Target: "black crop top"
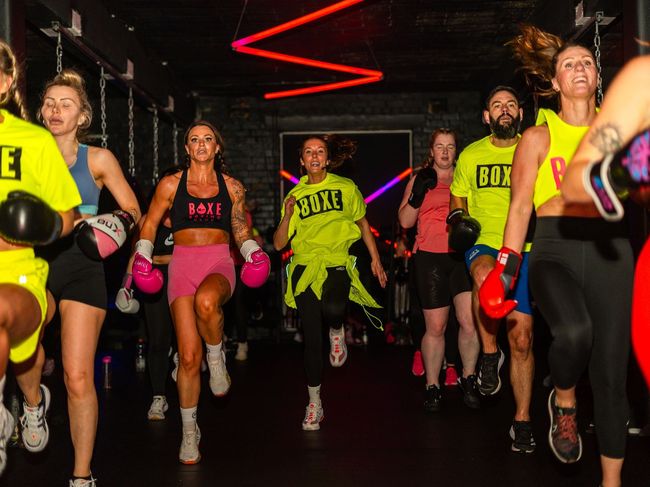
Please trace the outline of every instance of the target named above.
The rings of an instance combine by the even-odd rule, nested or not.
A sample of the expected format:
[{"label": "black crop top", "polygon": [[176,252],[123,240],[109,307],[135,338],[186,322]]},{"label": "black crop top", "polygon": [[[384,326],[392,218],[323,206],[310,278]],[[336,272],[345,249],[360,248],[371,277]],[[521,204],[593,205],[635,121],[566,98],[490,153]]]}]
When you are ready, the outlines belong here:
[{"label": "black crop top", "polygon": [[172,225],[172,232],[190,228],[203,228],[220,229],[230,233],[231,229],[231,218],[232,204],[223,175],[218,170],[216,172],[219,191],[217,195],[209,198],[200,198],[190,195],[187,190],[187,168],[182,173],[170,213]]}]

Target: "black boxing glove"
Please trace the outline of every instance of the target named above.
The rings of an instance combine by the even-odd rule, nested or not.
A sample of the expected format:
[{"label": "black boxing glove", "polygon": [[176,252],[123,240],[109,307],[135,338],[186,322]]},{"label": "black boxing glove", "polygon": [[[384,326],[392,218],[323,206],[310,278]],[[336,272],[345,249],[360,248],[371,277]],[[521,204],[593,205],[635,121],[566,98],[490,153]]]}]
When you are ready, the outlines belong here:
[{"label": "black boxing glove", "polygon": [[448,244],[450,248],[458,252],[465,252],[474,245],[480,234],[481,230],[481,225],[477,220],[468,215],[464,209],[460,208],[456,208],[450,212],[445,222],[449,225],[448,240]]},{"label": "black boxing glove", "polygon": [[420,207],[428,190],[435,188],[437,184],[437,173],[432,167],[426,167],[419,170],[415,177],[410,196],[409,195],[408,204],[415,209],[421,208]]},{"label": "black boxing glove", "polygon": [[63,222],[61,216],[44,201],[32,194],[22,191],[12,191],[7,195],[7,199],[0,203],[0,236],[7,241],[15,244],[36,245],[46,245],[53,242],[60,236]]}]

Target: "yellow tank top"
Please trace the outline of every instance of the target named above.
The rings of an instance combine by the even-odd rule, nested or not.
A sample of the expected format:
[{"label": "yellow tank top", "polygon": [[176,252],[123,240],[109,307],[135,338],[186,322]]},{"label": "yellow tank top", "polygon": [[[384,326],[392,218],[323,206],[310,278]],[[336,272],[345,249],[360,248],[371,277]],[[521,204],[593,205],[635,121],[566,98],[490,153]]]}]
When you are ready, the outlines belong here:
[{"label": "yellow tank top", "polygon": [[547,124],[550,135],[550,146],[545,159],[538,169],[538,174],[535,184],[533,201],[536,209],[554,197],[560,194],[560,185],[568,164],[573,156],[581,140],[587,131],[589,126],[575,126],[565,123],[553,110],[541,108],[538,113],[536,125]]}]

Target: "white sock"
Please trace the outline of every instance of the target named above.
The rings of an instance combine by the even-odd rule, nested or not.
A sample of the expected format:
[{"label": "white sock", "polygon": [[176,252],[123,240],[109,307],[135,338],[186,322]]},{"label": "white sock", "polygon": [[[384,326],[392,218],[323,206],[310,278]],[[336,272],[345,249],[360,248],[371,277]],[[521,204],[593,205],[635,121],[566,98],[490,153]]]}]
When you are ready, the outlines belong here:
[{"label": "white sock", "polygon": [[211,358],[215,360],[223,358],[222,357],[221,353],[222,349],[222,344],[223,342],[218,343],[220,344],[215,345],[211,345],[206,343],[206,346],[208,358]]},{"label": "white sock", "polygon": [[197,406],[189,408],[180,408],[182,423],[183,430],[196,430],[197,414]]},{"label": "white sock", "polygon": [[320,405],[321,404],[320,393],[321,386],[319,384],[318,386],[311,387],[313,386],[308,386],[309,399],[310,403],[314,403],[318,405]]}]

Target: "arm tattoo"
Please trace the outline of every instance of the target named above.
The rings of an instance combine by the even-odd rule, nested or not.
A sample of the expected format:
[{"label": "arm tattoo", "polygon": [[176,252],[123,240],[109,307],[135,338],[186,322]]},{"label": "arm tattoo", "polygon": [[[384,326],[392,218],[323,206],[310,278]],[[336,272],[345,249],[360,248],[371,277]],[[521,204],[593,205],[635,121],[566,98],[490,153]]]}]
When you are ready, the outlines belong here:
[{"label": "arm tattoo", "polygon": [[617,152],[622,146],[621,138],[619,128],[615,125],[611,123],[607,123],[596,128],[595,129],[589,141],[593,145],[604,155],[611,154]]},{"label": "arm tattoo", "polygon": [[245,241],[252,238],[252,235],[247,223],[245,209],[245,191],[242,184],[237,181],[233,181],[232,189],[233,201],[231,220],[232,233],[238,248]]}]

